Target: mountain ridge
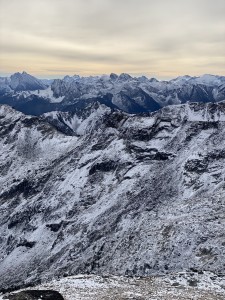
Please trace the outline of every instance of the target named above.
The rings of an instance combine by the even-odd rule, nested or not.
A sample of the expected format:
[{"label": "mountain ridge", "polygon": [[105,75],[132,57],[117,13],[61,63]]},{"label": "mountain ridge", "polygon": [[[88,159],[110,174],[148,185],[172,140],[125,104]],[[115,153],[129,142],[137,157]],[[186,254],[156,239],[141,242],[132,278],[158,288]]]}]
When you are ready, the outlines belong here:
[{"label": "mountain ridge", "polygon": [[192,103],[179,105],[168,106],[156,112],[137,115],[131,115],[100,104],[96,107],[90,108],[86,115],[77,115],[76,136],[69,136],[57,131],[55,127],[39,117],[27,116],[7,106],[0,106],[0,143],[1,147],[0,160],[1,182],[2,190],[0,194],[1,231],[0,238],[0,275],[1,289],[33,284],[54,278],[83,273],[147,276],[154,274],[172,273],[192,268],[200,271],[205,270],[224,274],[224,189],[225,103]]}]

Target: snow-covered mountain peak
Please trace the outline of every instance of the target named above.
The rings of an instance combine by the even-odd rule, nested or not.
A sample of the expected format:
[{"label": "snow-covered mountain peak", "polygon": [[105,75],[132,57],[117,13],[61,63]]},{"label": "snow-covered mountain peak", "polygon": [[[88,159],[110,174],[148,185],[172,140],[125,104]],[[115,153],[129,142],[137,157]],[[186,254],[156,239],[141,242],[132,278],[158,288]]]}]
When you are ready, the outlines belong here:
[{"label": "snow-covered mountain peak", "polygon": [[110,75],[110,79],[113,80],[117,80],[118,79],[118,75],[114,73],[111,73]]},{"label": "snow-covered mountain peak", "polygon": [[23,115],[22,113],[17,111],[11,107],[7,105],[0,105],[0,119],[4,119],[6,123],[11,123],[15,122],[18,118],[22,117]]},{"label": "snow-covered mountain peak", "polygon": [[170,81],[168,82],[175,82],[173,83],[183,84],[195,78],[188,75],[183,75],[185,76],[180,76],[174,79],[173,79]]},{"label": "snow-covered mountain peak", "polygon": [[71,76],[67,75],[63,78],[63,81],[70,82],[75,81],[79,81],[81,77],[79,75],[75,75]]},{"label": "snow-covered mountain peak", "polygon": [[10,88],[14,90],[15,91],[35,90],[41,89],[45,89],[46,87],[42,82],[33,76],[24,72],[20,73],[18,72],[10,76],[10,79],[9,84]]},{"label": "snow-covered mountain peak", "polygon": [[208,74],[204,74],[204,75],[197,77],[196,78],[196,83],[204,84],[212,86],[217,86],[221,85],[225,83],[225,77],[223,76],[217,76]]},{"label": "snow-covered mountain peak", "polygon": [[118,78],[118,80],[124,81],[128,81],[128,80],[132,79],[131,75],[130,75],[126,73],[121,73]]}]

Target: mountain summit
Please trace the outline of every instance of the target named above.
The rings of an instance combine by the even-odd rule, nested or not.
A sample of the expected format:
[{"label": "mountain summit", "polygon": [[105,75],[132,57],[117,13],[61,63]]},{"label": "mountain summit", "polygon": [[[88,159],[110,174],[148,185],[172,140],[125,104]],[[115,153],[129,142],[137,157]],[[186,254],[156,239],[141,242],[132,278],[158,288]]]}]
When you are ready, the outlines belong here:
[{"label": "mountain summit", "polygon": [[41,81],[34,77],[30,75],[25,72],[19,73],[19,72],[10,76],[9,81],[9,85],[12,90],[17,91],[25,91],[29,90],[31,91],[41,89],[46,89],[46,87]]}]

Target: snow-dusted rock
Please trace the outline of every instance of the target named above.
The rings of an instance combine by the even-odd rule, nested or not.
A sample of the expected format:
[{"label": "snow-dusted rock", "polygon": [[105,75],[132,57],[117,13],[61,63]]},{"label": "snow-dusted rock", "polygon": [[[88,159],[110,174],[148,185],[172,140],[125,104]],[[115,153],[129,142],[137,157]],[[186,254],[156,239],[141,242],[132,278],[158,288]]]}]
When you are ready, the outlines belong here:
[{"label": "snow-dusted rock", "polygon": [[192,269],[212,271],[218,274],[224,273],[225,237],[224,229],[225,223],[224,215],[225,133],[225,104],[192,103],[183,105],[169,106],[157,112],[143,115],[130,115],[101,105],[89,111],[86,116],[75,115],[73,120],[66,120],[74,125],[76,136],[68,136],[59,132],[42,118],[26,116],[7,106],[0,107],[0,235],[0,277],[1,289],[31,284],[52,278],[83,273],[89,273],[127,275],[148,275]]}]

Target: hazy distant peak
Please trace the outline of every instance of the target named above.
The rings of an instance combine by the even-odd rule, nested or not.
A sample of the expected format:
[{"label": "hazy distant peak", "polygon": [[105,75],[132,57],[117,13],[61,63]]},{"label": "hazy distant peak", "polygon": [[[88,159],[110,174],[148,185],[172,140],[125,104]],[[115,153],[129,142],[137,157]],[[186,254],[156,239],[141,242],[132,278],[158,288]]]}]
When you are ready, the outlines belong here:
[{"label": "hazy distant peak", "polygon": [[121,73],[118,78],[120,80],[128,80],[132,78],[131,75],[130,75],[126,73]]},{"label": "hazy distant peak", "polygon": [[114,80],[118,79],[118,75],[114,73],[111,73],[110,75],[110,79],[113,80]]},{"label": "hazy distant peak", "polygon": [[22,73],[18,72],[10,76],[10,81],[9,85],[10,87],[11,88],[16,91],[33,90],[44,89],[46,88],[45,84],[33,76],[23,71]]}]

